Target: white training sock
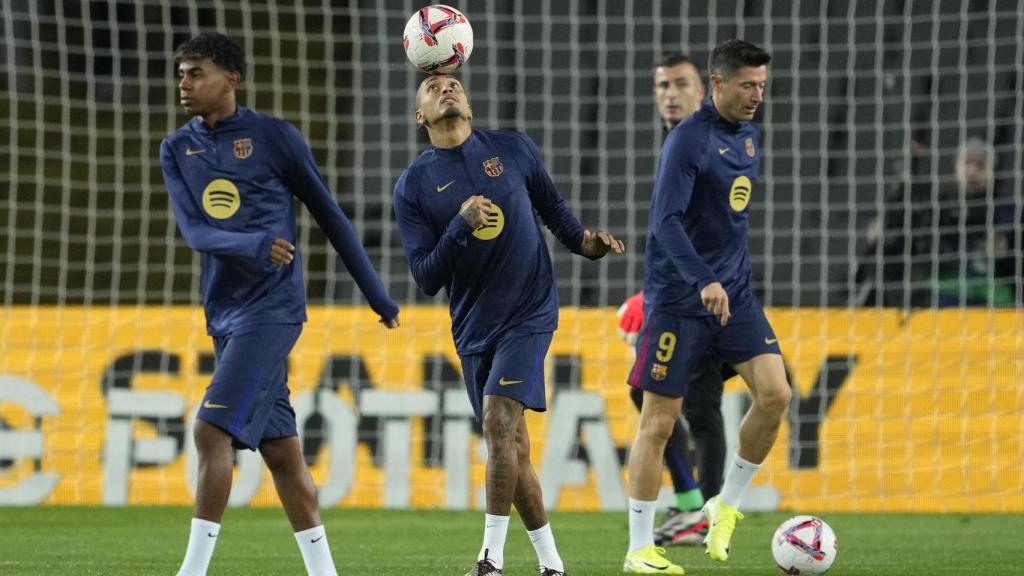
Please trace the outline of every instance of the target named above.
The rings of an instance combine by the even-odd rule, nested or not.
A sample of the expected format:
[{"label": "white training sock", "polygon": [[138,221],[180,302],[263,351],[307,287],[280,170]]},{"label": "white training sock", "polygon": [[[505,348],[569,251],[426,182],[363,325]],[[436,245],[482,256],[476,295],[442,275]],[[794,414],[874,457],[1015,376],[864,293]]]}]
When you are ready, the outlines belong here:
[{"label": "white training sock", "polygon": [[755,473],[758,471],[761,465],[752,463],[745,460],[736,453],[727,473],[718,500],[730,506],[738,507],[742,498],[743,494],[749,486]]},{"label": "white training sock", "polygon": [[509,516],[502,516],[487,514],[485,516],[485,530],[483,544],[478,556],[478,561],[482,560],[486,557],[496,568],[501,569],[503,565],[503,550],[506,538],[509,520]]},{"label": "white training sock", "polygon": [[320,525],[294,534],[302,555],[307,572],[309,576],[338,576],[336,571],[326,537],[324,526]]},{"label": "white training sock", "polygon": [[220,530],[220,524],[207,521],[194,517],[191,521],[191,528],[186,555],[176,576],[205,576],[215,547]]},{"label": "white training sock", "polygon": [[653,533],[657,501],[642,501],[629,498],[629,528],[630,542],[628,552],[632,553],[649,546],[654,545]]},{"label": "white training sock", "polygon": [[544,567],[556,570],[560,572],[564,571],[564,565],[557,551],[550,524],[545,525],[533,531],[528,531],[528,534],[537,554],[539,564]]}]

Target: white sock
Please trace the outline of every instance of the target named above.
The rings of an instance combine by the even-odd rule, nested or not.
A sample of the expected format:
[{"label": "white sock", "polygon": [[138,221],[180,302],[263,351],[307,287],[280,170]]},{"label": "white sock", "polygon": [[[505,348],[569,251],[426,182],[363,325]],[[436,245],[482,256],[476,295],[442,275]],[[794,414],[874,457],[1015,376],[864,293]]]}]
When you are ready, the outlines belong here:
[{"label": "white sock", "polygon": [[326,537],[324,526],[320,525],[294,534],[302,555],[307,572],[309,576],[338,576],[336,571]]},{"label": "white sock", "polygon": [[654,544],[653,533],[657,501],[642,501],[629,498],[629,527],[630,541],[628,553],[634,552]]},{"label": "white sock", "polygon": [[537,554],[538,562],[541,566],[559,571],[564,571],[564,565],[558,553],[550,524],[545,525],[533,531],[528,531],[528,534]]},{"label": "white sock", "polygon": [[178,576],[205,576],[215,547],[220,530],[220,524],[207,521],[193,517],[191,521],[191,529],[187,548],[184,560],[178,572]]},{"label": "white sock", "polygon": [[758,471],[761,465],[749,462],[744,459],[737,453],[734,457],[733,461],[727,472],[722,489],[719,496],[719,500],[730,506],[738,507],[744,492],[749,486],[755,473]]},{"label": "white sock", "polygon": [[485,516],[485,531],[482,547],[478,555],[478,561],[482,560],[486,557],[496,568],[501,569],[503,565],[503,550],[506,538],[509,520],[509,516],[502,516],[487,514]]}]

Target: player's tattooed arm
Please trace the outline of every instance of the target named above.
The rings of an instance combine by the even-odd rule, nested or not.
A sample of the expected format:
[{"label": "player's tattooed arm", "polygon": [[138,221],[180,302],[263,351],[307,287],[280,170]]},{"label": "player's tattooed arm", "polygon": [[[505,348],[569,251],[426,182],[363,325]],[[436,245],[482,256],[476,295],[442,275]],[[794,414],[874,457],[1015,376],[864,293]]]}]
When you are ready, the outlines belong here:
[{"label": "player's tattooed arm", "polygon": [[467,199],[462,205],[460,209],[460,215],[473,230],[477,230],[486,224],[491,208],[491,203],[489,199],[481,195],[474,195]]}]

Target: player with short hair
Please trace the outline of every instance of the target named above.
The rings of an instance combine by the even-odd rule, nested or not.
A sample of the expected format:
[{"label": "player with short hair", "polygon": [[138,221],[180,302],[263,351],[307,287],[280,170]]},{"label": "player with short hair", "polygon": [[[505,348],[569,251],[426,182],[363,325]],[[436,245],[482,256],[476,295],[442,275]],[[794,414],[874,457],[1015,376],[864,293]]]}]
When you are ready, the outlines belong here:
[{"label": "player with short hair", "polygon": [[[707,353],[690,377],[687,401],[683,408],[684,419],[677,419],[666,445],[664,460],[673,484],[675,500],[654,532],[654,541],[657,546],[700,545],[707,533],[708,523],[702,511],[705,500],[717,494],[721,487],[726,449],[724,426],[721,407],[724,379],[736,374],[713,354]],[[654,94],[664,138],[680,122],[700,108],[706,93],[698,64],[685,54],[673,53],[665,55],[656,65],[654,72]],[[627,299],[618,311],[620,335],[631,345],[635,345],[636,337],[643,323],[643,291]],[[638,409],[642,408],[643,390],[630,386],[630,397]],[[700,484],[693,478],[694,456],[698,464]],[[690,449],[690,435],[695,439],[696,453]]]},{"label": "player with short hair", "polygon": [[160,159],[175,218],[184,240],[202,255],[202,290],[208,333],[213,337],[217,365],[198,412],[194,433],[199,462],[195,509],[187,551],[178,576],[204,576],[210,562],[231,488],[234,448],[258,450],[270,470],[310,576],[334,576],[336,572],[317,507],[316,487],[306,465],[297,437],[295,414],[290,404],[285,362],[307,319],[293,195],[306,205],[331,242],[382,323],[390,329],[398,326],[398,307],[388,295],[352,227],[322,177],[307,143],[292,124],[236,105],[235,90],[245,74],[245,53],[235,41],[219,33],[204,33],[185,42],[175,51],[181,104],[192,119],[161,142]]},{"label": "player with short hair", "polygon": [[416,285],[429,296],[444,288],[449,297],[453,336],[477,422],[481,423],[488,451],[486,479],[486,513],[483,545],[469,576],[501,575],[504,562],[504,547],[511,507],[514,503],[535,547],[542,576],[565,574],[544,509],[540,485],[530,460],[530,441],[524,417],[525,409],[545,411],[544,360],[558,321],[558,296],[552,264],[536,215],[571,252],[596,260],[610,251],[623,253],[623,245],[607,232],[585,230],[564,202],[542,162],[540,152],[530,138],[520,132],[473,129],[471,105],[461,82],[452,75],[433,75],[422,80],[416,98],[415,121],[426,130],[432,144],[402,173],[395,186],[394,207],[405,251]]},{"label": "player with short hair", "polygon": [[624,567],[626,572],[682,574],[683,568],[665,559],[653,542],[652,531],[664,448],[687,391],[691,371],[708,349],[729,362],[749,386],[754,401],[739,429],[739,447],[728,470],[721,493],[704,504],[705,513],[711,525],[705,541],[711,559],[725,562],[733,530],[743,515],[737,509],[742,496],[773,445],[791,396],[776,336],[750,286],[751,269],[747,243],[749,203],[757,177],[761,148],[760,132],[751,121],[763,99],[770,56],[763,50],[743,40],[728,40],[714,49],[711,61],[712,100],[670,132],[662,150],[647,236],[645,284],[645,322],[637,341],[637,357],[628,382],[644,390],[643,407],[629,462],[630,493],[629,506],[630,544]]}]

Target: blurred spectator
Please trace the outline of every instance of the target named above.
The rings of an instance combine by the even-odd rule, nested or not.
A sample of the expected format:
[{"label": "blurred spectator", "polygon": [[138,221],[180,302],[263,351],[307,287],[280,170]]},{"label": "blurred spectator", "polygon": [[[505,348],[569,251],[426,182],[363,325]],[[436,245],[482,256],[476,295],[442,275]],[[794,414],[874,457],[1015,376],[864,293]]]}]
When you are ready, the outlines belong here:
[{"label": "blurred spectator", "polygon": [[959,148],[954,168],[955,186],[949,187],[916,178],[910,189],[910,198],[888,197],[886,205],[869,232],[868,245],[857,268],[857,304],[906,307],[986,306],[1003,307],[1014,306],[1015,297],[1014,262],[1010,248],[1014,227],[1012,202],[995,196],[995,157],[992,146],[980,138],[971,136]]}]

